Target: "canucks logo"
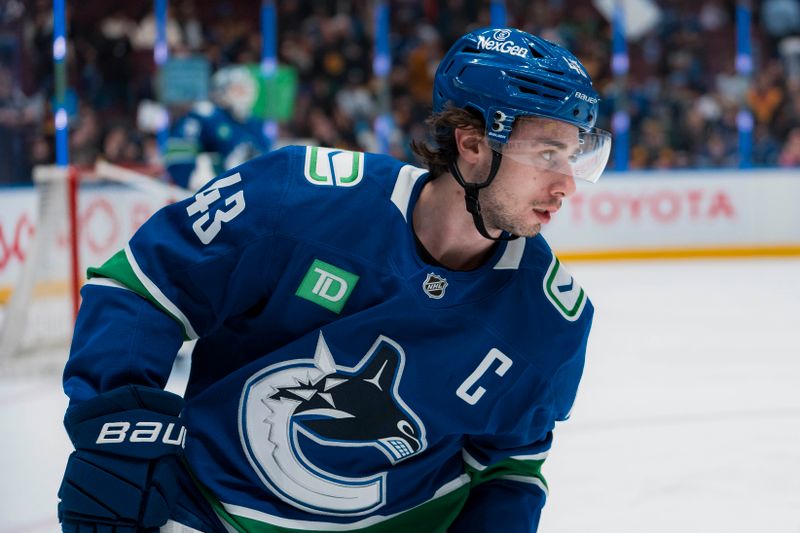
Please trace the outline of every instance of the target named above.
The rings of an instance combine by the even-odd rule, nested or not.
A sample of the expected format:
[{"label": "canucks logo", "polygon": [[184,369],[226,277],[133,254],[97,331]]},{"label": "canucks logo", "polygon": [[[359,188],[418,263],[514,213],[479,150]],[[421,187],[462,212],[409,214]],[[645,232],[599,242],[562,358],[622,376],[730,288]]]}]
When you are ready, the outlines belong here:
[{"label": "canucks logo", "polygon": [[354,152],[329,148],[317,147],[307,147],[304,166],[304,175],[309,182],[315,185],[346,187],[354,187],[361,182],[364,172],[364,154],[360,152]]},{"label": "canucks logo", "polygon": [[577,283],[572,276],[561,264],[557,257],[553,255],[549,268],[543,280],[543,287],[546,296],[564,318],[569,321],[574,322],[580,317],[587,301],[585,292]]},{"label": "canucks logo", "polygon": [[314,450],[303,450],[303,443],[311,441],[335,454],[351,447],[373,448],[382,453],[389,466],[418,454],[427,447],[424,426],[416,415],[403,401],[398,392],[404,365],[404,353],[399,344],[384,336],[379,337],[365,356],[352,368],[337,366],[321,332],[313,359],[296,359],[272,365],[254,374],[245,385],[241,399],[239,423],[241,440],[248,459],[266,487],[282,500],[296,507],[319,514],[350,516],[371,513],[386,503],[386,471],[367,477],[348,477],[326,470],[312,459]]}]

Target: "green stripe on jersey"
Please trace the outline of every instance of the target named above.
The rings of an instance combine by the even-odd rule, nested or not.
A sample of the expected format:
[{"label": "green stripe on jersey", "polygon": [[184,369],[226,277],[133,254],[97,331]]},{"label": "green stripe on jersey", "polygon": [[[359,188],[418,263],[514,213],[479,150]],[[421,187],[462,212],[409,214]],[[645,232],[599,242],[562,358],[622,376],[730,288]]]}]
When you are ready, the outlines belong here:
[{"label": "green stripe on jersey", "polygon": [[540,470],[545,460],[520,460],[508,458],[483,470],[477,470],[468,464],[464,464],[466,469],[471,478],[471,487],[499,478],[509,476],[520,476],[539,479],[546,488],[547,483]]},{"label": "green stripe on jersey", "polygon": [[128,261],[124,250],[120,250],[109,259],[101,267],[89,267],[87,270],[87,278],[106,278],[114,280],[147,300],[178,323],[184,332],[184,340],[188,340],[189,337],[183,324],[180,319],[171,313],[154,297],[150,293],[136,275],[134,270]]},{"label": "green stripe on jersey", "polygon": [[434,533],[445,533],[461,511],[469,494],[469,485],[465,484],[457,489],[384,521],[361,528],[355,527],[350,528],[347,524],[341,524],[341,528],[330,528],[330,522],[325,524],[324,529],[312,529],[311,521],[298,522],[298,528],[279,526],[255,519],[229,513],[205,488],[201,491],[219,516],[237,531],[243,533],[297,533],[313,531],[343,531],[363,533],[401,533],[423,531]]}]

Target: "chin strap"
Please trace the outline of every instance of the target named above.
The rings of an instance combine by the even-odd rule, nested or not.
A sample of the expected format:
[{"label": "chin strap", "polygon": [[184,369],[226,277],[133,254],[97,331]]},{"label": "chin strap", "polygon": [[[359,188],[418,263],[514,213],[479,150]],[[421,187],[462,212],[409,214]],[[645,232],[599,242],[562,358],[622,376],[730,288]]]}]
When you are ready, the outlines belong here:
[{"label": "chin strap", "polygon": [[511,234],[504,235],[503,233],[498,237],[492,237],[487,230],[481,214],[481,208],[478,196],[479,190],[490,185],[498,171],[502,157],[500,153],[492,151],[492,161],[488,177],[482,183],[477,183],[467,182],[463,177],[455,161],[451,161],[448,166],[450,172],[465,192],[466,209],[472,216],[476,228],[482,236],[488,239],[496,241],[507,241],[519,238],[519,236]]}]

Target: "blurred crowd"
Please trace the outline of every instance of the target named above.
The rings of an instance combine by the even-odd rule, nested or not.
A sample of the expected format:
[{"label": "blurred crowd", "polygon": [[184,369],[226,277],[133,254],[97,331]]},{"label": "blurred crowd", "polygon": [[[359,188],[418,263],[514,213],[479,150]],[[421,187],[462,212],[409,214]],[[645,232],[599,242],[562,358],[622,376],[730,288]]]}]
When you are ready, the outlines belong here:
[{"label": "blurred crowd", "polygon": [[[800,167],[800,0],[766,0],[753,3],[753,68],[750,77],[736,74],[735,0],[677,0],[658,2],[662,14],[659,23],[629,44],[630,70],[624,81],[611,76],[611,28],[592,2],[573,0],[507,0],[508,23],[571,48],[587,67],[603,100],[598,126],[611,131],[611,116],[622,105],[630,112],[630,169],[722,168],[739,166],[739,111],[749,109],[754,117],[752,165]],[[154,135],[138,128],[137,117],[141,101],[156,101],[153,49],[156,34],[152,2],[67,2],[68,31],[67,62],[70,162],[89,166],[99,157],[117,163],[160,165],[161,155]],[[278,0],[278,62],[295,67],[299,80],[293,119],[280,125],[280,140],[284,144],[296,139],[330,146],[371,151],[380,149],[373,128],[385,86],[372,75],[373,45],[372,0]],[[31,166],[54,162],[53,98],[56,85],[52,57],[52,0],[5,0],[0,3],[0,184],[30,181]],[[397,157],[413,162],[409,140],[426,136],[424,120],[430,111],[433,74],[444,50],[465,31],[490,24],[489,0],[392,0],[391,4],[391,68],[389,87],[392,120],[390,151]],[[259,63],[261,53],[259,2],[226,0],[171,0],[166,33],[171,57],[204,55],[213,70],[234,64]]]}]

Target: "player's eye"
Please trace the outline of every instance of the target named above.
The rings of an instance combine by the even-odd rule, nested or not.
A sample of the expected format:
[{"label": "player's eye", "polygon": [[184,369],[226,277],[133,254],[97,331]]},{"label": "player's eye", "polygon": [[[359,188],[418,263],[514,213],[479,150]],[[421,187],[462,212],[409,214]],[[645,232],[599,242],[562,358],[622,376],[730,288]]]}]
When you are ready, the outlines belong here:
[{"label": "player's eye", "polygon": [[541,156],[544,160],[549,162],[549,161],[553,160],[555,152],[552,150],[547,150],[540,153]]}]

